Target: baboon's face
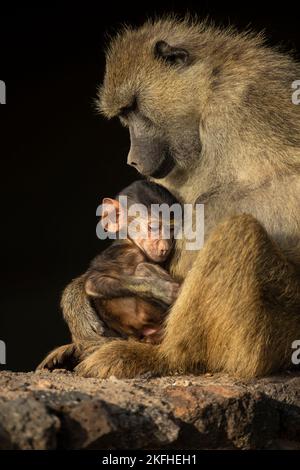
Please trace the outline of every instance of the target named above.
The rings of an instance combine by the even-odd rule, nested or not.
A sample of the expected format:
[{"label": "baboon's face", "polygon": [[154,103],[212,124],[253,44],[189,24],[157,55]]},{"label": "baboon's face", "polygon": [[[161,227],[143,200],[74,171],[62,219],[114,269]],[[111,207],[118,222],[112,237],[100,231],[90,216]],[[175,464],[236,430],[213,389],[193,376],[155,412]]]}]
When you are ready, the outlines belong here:
[{"label": "baboon's face", "polygon": [[199,135],[199,106],[197,89],[202,84],[195,80],[193,69],[193,61],[188,50],[180,47],[173,47],[164,41],[153,41],[147,40],[136,49],[128,42],[124,45],[114,46],[108,54],[105,78],[103,86],[100,92],[100,109],[109,118],[118,116],[123,125],[129,128],[131,144],[128,156],[127,163],[135,167],[141,174],[159,179],[167,176],[175,166],[183,169],[190,168],[194,161],[199,158],[201,151],[201,145]]}]

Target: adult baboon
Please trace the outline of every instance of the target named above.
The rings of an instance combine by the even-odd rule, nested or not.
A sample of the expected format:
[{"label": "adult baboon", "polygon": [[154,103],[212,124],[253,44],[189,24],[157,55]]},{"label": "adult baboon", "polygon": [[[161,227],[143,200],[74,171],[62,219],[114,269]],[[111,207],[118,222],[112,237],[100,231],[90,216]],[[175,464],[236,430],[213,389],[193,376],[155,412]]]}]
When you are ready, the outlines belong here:
[{"label": "adult baboon", "polygon": [[155,346],[131,341],[115,340],[92,353],[77,366],[77,372],[86,376],[106,377],[110,375],[129,377],[148,371],[163,373],[198,371],[223,371],[244,377],[268,374],[291,365],[292,342],[300,336],[300,108],[291,103],[292,82],[300,77],[300,66],[292,57],[266,45],[261,35],[238,33],[231,29],[220,29],[206,23],[169,18],[148,22],[138,29],[126,28],[115,37],[108,50],[105,79],[99,95],[99,108],[108,119],[118,115],[122,123],[130,128],[131,146],[127,161],[141,173],[165,186],[183,203],[205,202],[205,246],[200,252],[183,250],[183,241],[178,241],[170,270],[175,279],[184,280],[182,291],[168,317],[165,336],[161,345]]}]

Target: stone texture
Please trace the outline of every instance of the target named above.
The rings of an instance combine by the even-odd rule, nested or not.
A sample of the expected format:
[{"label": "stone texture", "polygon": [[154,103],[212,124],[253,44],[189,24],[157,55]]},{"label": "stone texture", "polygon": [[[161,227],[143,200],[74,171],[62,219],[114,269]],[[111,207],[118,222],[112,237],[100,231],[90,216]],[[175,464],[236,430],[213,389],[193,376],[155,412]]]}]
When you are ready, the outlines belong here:
[{"label": "stone texture", "polygon": [[56,370],[52,372],[43,371],[32,373],[15,373],[7,371],[0,372],[0,449],[131,449],[135,448],[150,449],[300,449],[300,373],[286,374],[248,382],[237,381],[223,375],[181,376],[158,378],[143,378],[131,380],[119,380],[113,377],[107,380],[85,379],[63,370]]}]

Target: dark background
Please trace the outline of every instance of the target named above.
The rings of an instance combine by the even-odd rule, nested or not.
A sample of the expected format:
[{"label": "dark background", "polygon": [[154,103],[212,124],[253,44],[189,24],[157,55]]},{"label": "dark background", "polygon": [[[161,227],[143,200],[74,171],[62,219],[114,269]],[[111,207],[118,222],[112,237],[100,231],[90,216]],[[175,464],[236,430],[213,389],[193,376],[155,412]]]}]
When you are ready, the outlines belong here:
[{"label": "dark background", "polygon": [[52,347],[68,342],[69,334],[60,314],[59,303],[61,291],[71,279],[85,270],[89,261],[104,245],[95,236],[96,219],[95,210],[103,196],[111,196],[136,178],[138,174],[126,165],[126,157],[129,146],[128,132],[115,121],[106,122],[94,109],[93,101],[96,95],[96,88],[103,77],[105,33],[114,33],[122,23],[140,24],[150,15],[171,11],[183,13],[189,10],[203,16],[209,15],[220,24],[234,24],[241,28],[248,26],[258,30],[265,28],[272,45],[282,41],[289,48],[300,49],[299,13],[300,4],[288,2],[284,5],[244,2],[238,6],[229,2],[218,3],[214,1],[182,2],[166,2],[120,3],[99,1],[98,4],[86,2],[78,6],[52,2],[50,7],[6,7],[1,2],[0,15],[0,79],[7,83],[7,104],[0,106],[1,222],[1,284],[0,337],[7,345],[7,368],[14,370],[31,370]]}]

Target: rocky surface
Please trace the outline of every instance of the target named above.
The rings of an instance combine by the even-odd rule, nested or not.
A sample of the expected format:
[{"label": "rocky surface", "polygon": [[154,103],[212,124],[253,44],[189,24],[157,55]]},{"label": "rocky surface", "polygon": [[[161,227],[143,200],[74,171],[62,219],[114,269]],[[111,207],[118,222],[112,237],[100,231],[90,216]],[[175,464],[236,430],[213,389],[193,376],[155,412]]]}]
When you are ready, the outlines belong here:
[{"label": "rocky surface", "polygon": [[223,375],[179,376],[150,379],[118,380],[114,377],[106,380],[80,378],[69,372],[57,370],[53,372],[17,373],[6,371],[0,372],[0,449],[131,449],[135,448],[150,449],[300,449],[300,373],[286,374],[245,383],[233,380]]}]

